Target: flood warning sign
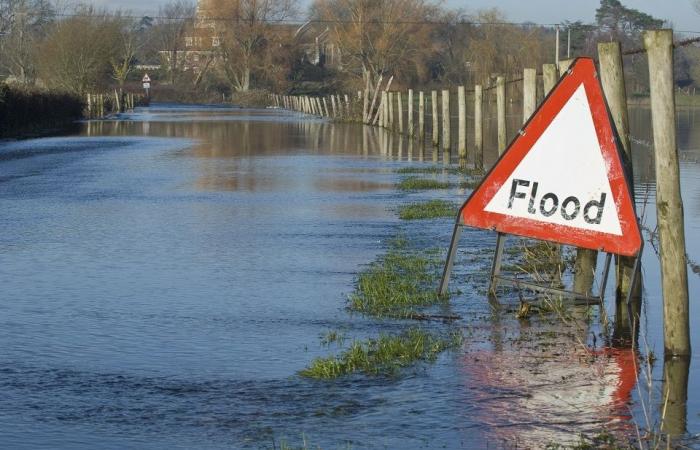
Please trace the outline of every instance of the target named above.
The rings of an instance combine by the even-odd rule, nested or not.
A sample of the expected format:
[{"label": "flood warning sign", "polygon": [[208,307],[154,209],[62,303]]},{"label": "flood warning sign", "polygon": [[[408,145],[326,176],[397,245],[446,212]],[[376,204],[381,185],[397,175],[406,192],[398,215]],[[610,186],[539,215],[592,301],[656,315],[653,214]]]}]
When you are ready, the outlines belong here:
[{"label": "flood warning sign", "polygon": [[513,234],[626,255],[636,255],[641,245],[641,237],[616,138],[593,61],[588,58],[579,58],[535,113],[496,164],[460,210],[460,219],[463,224]]}]

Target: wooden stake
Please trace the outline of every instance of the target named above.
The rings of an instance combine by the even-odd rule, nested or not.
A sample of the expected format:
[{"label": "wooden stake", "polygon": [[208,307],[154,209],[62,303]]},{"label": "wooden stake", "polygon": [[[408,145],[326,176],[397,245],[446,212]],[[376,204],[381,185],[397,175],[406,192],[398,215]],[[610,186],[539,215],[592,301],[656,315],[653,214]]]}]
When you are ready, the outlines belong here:
[{"label": "wooden stake", "polygon": [[394,93],[389,91],[388,96],[388,118],[389,122],[388,127],[389,129],[394,130],[395,129],[394,110]]},{"label": "wooden stake", "polygon": [[[598,50],[600,65],[601,84],[624,152],[626,157],[624,161],[625,171],[633,181],[633,172],[631,146],[629,137],[630,131],[629,125],[625,82],[620,42],[606,42],[598,44]],[[616,297],[618,305],[627,299],[631,284],[634,268],[635,258],[627,257],[617,257],[617,286]],[[632,296],[636,301],[633,310],[639,315],[638,307],[642,304],[638,301],[641,297],[641,269],[637,274],[637,278]],[[633,324],[627,316],[627,308],[620,305],[617,311],[623,315],[621,323]],[[634,203],[634,186],[632,181],[630,188]],[[635,317],[637,325],[640,317]],[[618,318],[616,313],[616,322],[619,322]]]},{"label": "wooden stake", "polygon": [[498,152],[500,156],[505,151],[507,143],[506,141],[507,137],[506,126],[506,95],[505,78],[502,76],[498,76],[496,83],[497,107],[497,116],[498,138]]},{"label": "wooden stake", "polygon": [[398,130],[401,135],[404,131],[403,122],[403,113],[402,96],[400,91],[398,92],[397,93],[397,104],[398,126]]},{"label": "wooden stake", "polygon": [[461,167],[466,166],[467,154],[467,134],[466,111],[466,105],[465,90],[464,86],[459,86],[457,91],[458,99],[458,153]]},{"label": "wooden stake", "polygon": [[674,85],[673,34],[671,30],[644,31],[643,37],[649,63],[651,107],[655,157],[657,220],[660,254],[662,290],[664,305],[664,337],[665,357],[676,356],[689,356],[691,352],[689,325],[689,301],[683,207],[680,186],[680,173],[676,142],[676,127]]},{"label": "wooden stake", "polygon": [[407,110],[408,110],[407,126],[408,136],[412,138],[414,135],[414,105],[413,107],[414,94],[413,89],[408,89],[408,106]]},{"label": "wooden stake", "polygon": [[446,164],[449,163],[451,147],[450,132],[451,123],[450,102],[450,90],[442,90],[442,138],[443,160]]},{"label": "wooden stake", "polygon": [[523,122],[527,121],[535,111],[537,104],[537,78],[536,69],[529,68],[525,68],[523,74]]},{"label": "wooden stake", "polygon": [[431,132],[432,136],[432,143],[434,147],[439,147],[439,128],[438,105],[438,92],[434,90],[431,93],[432,120],[432,128]]},{"label": "wooden stake", "polygon": [[475,153],[474,158],[475,167],[478,169],[483,169],[483,112],[482,114],[483,106],[483,93],[481,85],[476,85],[474,94],[475,98],[474,105],[475,103],[474,118],[474,131],[475,135],[474,150]]},{"label": "wooden stake", "polygon": [[558,79],[558,70],[556,64],[543,64],[543,82],[544,94],[545,96],[549,94],[556,84]]},{"label": "wooden stake", "polygon": [[418,130],[418,138],[421,143],[424,143],[425,137],[425,96],[423,91],[419,91],[419,107]]}]

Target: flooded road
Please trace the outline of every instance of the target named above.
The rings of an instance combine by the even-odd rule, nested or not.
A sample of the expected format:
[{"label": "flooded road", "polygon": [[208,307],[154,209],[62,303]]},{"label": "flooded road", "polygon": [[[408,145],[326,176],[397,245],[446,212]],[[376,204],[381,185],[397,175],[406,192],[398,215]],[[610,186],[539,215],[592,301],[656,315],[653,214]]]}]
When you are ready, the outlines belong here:
[{"label": "flooded road", "polygon": [[[521,441],[526,445],[575,441],[580,431],[595,431],[612,424],[629,428],[643,422],[645,390],[636,388],[633,363],[614,351],[592,363],[576,342],[589,342],[589,330],[555,341],[546,360],[518,347],[523,339],[544,339],[540,325],[494,315],[483,294],[495,236],[475,229],[465,233],[455,286],[462,291],[450,303],[466,336],[463,350],[442,354],[433,365],[419,365],[394,378],[353,376],[336,381],[312,381],[296,375],[314,358],[338,351],[321,344],[320,337],[329,330],[340,330],[350,338],[361,339],[397,329],[401,324],[348,314],[344,306],[359,271],[386,250],[389,240],[402,233],[423,248],[447,248],[452,229],[450,219],[399,222],[395,209],[405,202],[437,197],[460,201],[469,193],[463,189],[413,193],[397,192],[398,168],[439,159],[406,140],[349,124],[335,124],[285,111],[156,105],[114,120],[87,122],[77,136],[0,143],[0,284],[0,446],[11,448],[271,448],[282,440],[298,445],[305,438],[312,446],[367,448],[480,448]],[[683,185],[689,258],[700,262],[700,112],[679,112]],[[651,249],[644,256],[645,310],[643,333],[659,359],[653,366],[653,380],[663,378],[660,284],[657,257]],[[648,148],[648,112],[641,108],[632,117],[637,153],[635,165],[638,198],[653,198],[653,166]],[[700,432],[700,333],[692,332],[695,355],[689,369],[688,401],[673,409],[691,437]],[[690,271],[691,314],[695,314],[700,277]],[[654,229],[653,200],[645,209],[647,227]]]}]

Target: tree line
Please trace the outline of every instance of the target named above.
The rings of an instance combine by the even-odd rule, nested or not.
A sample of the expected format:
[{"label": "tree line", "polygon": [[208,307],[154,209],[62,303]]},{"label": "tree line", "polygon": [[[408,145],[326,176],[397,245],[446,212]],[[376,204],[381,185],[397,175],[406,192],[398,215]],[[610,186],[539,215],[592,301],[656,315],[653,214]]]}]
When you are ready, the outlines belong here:
[{"label": "tree line", "polygon": [[[436,0],[315,0],[306,12],[300,10],[299,0],[208,0],[206,15],[197,17],[195,4],[186,0],[174,0],[160,8],[156,16],[135,17],[124,11],[110,11],[85,4],[61,9],[48,0],[0,0],[0,78],[27,87],[37,86],[82,95],[93,90],[137,88],[144,71],[137,67],[159,67],[150,73],[156,87],[169,86],[174,94],[192,92],[215,98],[256,89],[290,93],[355,91],[393,76],[394,86],[428,87],[443,84],[488,84],[494,74],[517,77],[525,67],[537,67],[554,60],[556,26],[530,23],[509,23],[506,15],[497,8],[470,13],[445,7]],[[600,0],[593,25],[575,21],[560,24],[560,55],[594,55],[597,42],[615,39],[628,48],[639,47],[641,31],[664,26],[663,21],[614,0]],[[697,47],[690,46],[677,51],[676,69],[679,85],[700,86],[700,60]],[[633,55],[626,62],[632,93],[644,93],[647,85],[644,55]],[[215,40],[201,48],[197,45],[202,37]]]}]

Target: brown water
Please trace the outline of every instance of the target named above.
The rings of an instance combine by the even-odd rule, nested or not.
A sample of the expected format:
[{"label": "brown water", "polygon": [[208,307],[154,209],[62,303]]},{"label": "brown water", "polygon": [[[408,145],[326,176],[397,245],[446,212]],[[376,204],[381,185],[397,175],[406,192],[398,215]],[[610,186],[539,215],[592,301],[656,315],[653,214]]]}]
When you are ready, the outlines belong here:
[{"label": "brown water", "polygon": [[[329,382],[310,381],[296,376],[313,358],[338,351],[319,344],[322,333],[335,329],[357,339],[397,330],[402,324],[350,315],[343,308],[358,271],[386,249],[387,241],[402,232],[417,248],[447,248],[452,228],[451,219],[401,223],[395,216],[398,204],[429,198],[463,200],[469,192],[461,189],[422,193],[396,192],[397,168],[442,161],[442,156],[411,141],[373,128],[331,123],[285,111],[156,105],[113,120],[87,122],[79,136],[0,143],[0,284],[0,446],[11,448],[208,448],[271,447],[282,438],[298,444],[304,435],[313,445],[404,448],[483,448],[515,443],[537,447],[546,443],[577,442],[579,432],[596,432],[605,427],[629,433],[648,416],[658,422],[663,359],[658,259],[650,245],[644,256],[645,307],[642,334],[660,359],[652,366],[653,396],[648,398],[645,378],[628,353],[606,348],[597,312],[590,327],[576,330],[544,317],[519,322],[509,308],[518,302],[514,296],[504,298],[504,311],[494,314],[483,294],[495,237],[490,232],[469,229],[462,240],[452,287],[462,291],[451,302],[450,311],[463,317],[456,325],[466,333],[463,348],[394,378],[356,376]],[[700,135],[700,113],[683,109],[678,116],[689,258],[700,262]],[[687,383],[688,400],[666,405],[666,423],[691,443],[700,430],[700,362],[696,355],[688,368],[671,367],[679,390]],[[637,200],[647,199],[644,217],[648,228],[654,229],[652,156],[647,146],[649,111],[639,107],[632,112]],[[700,275],[690,272],[691,315],[700,291]],[[517,129],[517,111],[511,111],[511,130]],[[700,333],[693,333],[694,349],[700,349]],[[443,324],[421,324],[438,330]]]}]

